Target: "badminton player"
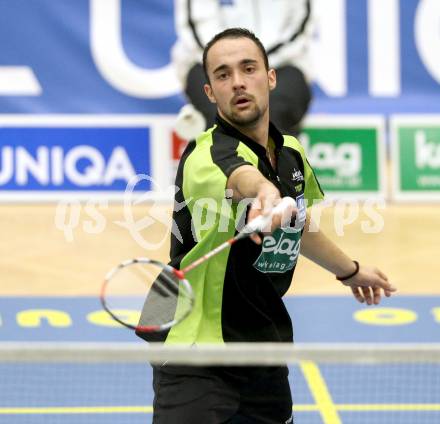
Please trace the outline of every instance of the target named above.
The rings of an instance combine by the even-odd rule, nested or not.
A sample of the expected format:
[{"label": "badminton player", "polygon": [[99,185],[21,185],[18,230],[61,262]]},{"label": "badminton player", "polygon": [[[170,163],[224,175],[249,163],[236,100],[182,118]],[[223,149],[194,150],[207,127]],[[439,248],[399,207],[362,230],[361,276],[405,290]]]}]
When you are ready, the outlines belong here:
[{"label": "badminton player", "polygon": [[[274,216],[272,228],[266,233],[239,242],[187,274],[196,296],[195,308],[188,317],[159,338],[167,344],[188,344],[239,342],[293,342],[292,322],[282,300],[291,283],[296,264],[300,253],[332,273],[351,290],[356,299],[367,304],[379,304],[383,295],[390,296],[395,289],[380,270],[360,265],[343,252],[320,231],[308,231],[309,221],[306,206],[324,197],[320,186],[300,144],[294,136],[284,135],[269,121],[269,93],[277,86],[276,72],[269,68],[266,52],[258,38],[247,30],[233,27],[218,34],[205,46],[203,64],[208,83],[204,86],[206,96],[217,108],[216,124],[189,144],[182,157],[177,174],[176,210],[173,215],[175,226],[171,240],[171,265],[179,269],[234,235],[241,215],[250,220],[269,211],[282,197],[289,196],[296,200],[297,208],[293,210],[289,228],[281,227],[281,216]],[[174,366],[166,364],[154,367],[154,424],[293,423],[292,404],[287,367],[202,367]],[[250,204],[244,199],[253,199]]]}]

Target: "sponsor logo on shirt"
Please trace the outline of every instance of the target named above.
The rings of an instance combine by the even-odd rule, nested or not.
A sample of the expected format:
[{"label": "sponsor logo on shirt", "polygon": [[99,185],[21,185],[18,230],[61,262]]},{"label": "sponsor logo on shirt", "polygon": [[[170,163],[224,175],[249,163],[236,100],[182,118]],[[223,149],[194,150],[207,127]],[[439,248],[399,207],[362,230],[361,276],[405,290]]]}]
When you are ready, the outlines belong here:
[{"label": "sponsor logo on shirt", "polygon": [[295,224],[291,231],[297,232],[302,230],[305,224],[306,218],[306,205],[305,203],[304,194],[302,194],[296,197],[297,210],[298,209],[295,219]]},{"label": "sponsor logo on shirt", "polygon": [[296,171],[292,172],[292,181],[296,182],[300,182],[304,181],[304,179],[303,175],[300,170],[294,170]]},{"label": "sponsor logo on shirt", "polygon": [[265,273],[283,273],[290,270],[296,265],[300,250],[301,238],[301,231],[304,226],[306,217],[306,211],[304,199],[304,194],[296,198],[298,210],[296,217],[294,227],[280,228],[276,230],[270,235],[265,236],[262,245],[261,253],[253,265],[259,271]]}]

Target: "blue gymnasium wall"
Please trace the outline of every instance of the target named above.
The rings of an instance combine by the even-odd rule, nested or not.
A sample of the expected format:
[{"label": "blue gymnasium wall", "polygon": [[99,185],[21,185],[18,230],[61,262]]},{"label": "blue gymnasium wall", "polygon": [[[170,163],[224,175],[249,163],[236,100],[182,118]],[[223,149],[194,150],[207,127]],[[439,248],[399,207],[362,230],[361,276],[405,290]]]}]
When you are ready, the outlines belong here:
[{"label": "blue gymnasium wall", "polygon": [[[39,114],[43,113],[68,114],[137,113],[160,114],[176,113],[184,101],[166,67],[170,61],[170,49],[175,39],[172,0],[74,0],[34,0],[0,0],[0,15],[0,67],[21,66],[29,67],[40,86],[40,93],[31,95],[9,95],[0,85],[0,113]],[[325,87],[318,74],[315,84],[315,98],[313,112],[348,113],[415,113],[440,112],[440,63],[440,43],[438,23],[440,11],[437,0],[404,0],[392,2],[396,7],[387,14],[396,21],[395,34],[374,23],[377,16],[367,13],[374,0],[353,0],[339,1],[331,0],[318,3],[325,18],[326,7],[335,7],[331,3],[343,5],[341,19],[330,23],[333,30],[345,34],[342,45],[346,52],[340,60],[340,67],[346,74],[342,95],[330,96],[331,87]],[[125,62],[138,71],[162,70],[161,84],[154,84],[156,93],[140,92],[128,94],[111,82],[109,77],[102,74],[92,47],[92,31],[99,26],[100,19],[93,19],[92,10],[105,3],[104,8],[120,13],[120,32],[115,22],[109,24],[109,30],[120,36]],[[373,82],[369,70],[372,54],[370,50],[374,34],[383,39],[395,35],[397,39],[394,52],[389,53],[397,58],[392,62],[396,69],[397,91],[394,95],[377,96],[372,93]],[[107,42],[107,52],[101,52],[105,57],[116,56]],[[323,67],[329,72],[330,62],[316,64],[317,69]],[[121,70],[120,79],[129,77]],[[329,25],[324,19],[320,19],[323,25]],[[430,45],[426,49],[426,40]]]},{"label": "blue gymnasium wall", "polygon": [[[57,193],[88,192],[120,193],[134,174],[145,173],[166,185],[172,181],[171,123],[184,101],[170,62],[170,50],[175,40],[173,0],[0,0],[0,140],[0,198],[41,200],[46,193],[58,200]],[[395,0],[383,3],[377,0],[315,0],[319,24],[314,45],[315,61],[314,101],[311,114],[347,115],[372,114],[385,116],[404,113],[423,114],[440,112],[440,38],[439,34],[440,4],[437,0]],[[135,190],[149,189],[144,184]],[[336,41],[327,43],[333,34]],[[116,114],[120,123],[114,124]],[[140,116],[146,119],[135,121]]]}]

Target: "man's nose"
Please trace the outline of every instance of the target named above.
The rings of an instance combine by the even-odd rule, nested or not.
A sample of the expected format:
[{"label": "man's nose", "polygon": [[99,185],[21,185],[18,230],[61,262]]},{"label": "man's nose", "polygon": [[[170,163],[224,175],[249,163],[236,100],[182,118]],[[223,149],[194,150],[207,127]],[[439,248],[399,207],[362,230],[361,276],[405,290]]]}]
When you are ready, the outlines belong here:
[{"label": "man's nose", "polygon": [[232,75],[232,81],[234,90],[243,89],[245,86],[245,82],[243,76],[241,72],[234,72]]}]

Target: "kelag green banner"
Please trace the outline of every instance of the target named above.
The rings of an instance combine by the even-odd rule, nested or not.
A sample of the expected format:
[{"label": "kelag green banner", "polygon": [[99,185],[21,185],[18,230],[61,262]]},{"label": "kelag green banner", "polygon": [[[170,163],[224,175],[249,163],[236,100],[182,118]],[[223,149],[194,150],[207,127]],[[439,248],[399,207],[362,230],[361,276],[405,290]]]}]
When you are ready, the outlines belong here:
[{"label": "kelag green banner", "polygon": [[394,168],[393,179],[393,197],[399,200],[428,200],[440,199],[440,116],[402,116],[393,116],[391,121],[392,135],[392,160]]},{"label": "kelag green banner", "polygon": [[322,118],[316,117],[307,121],[301,140],[309,160],[314,169],[318,179],[326,194],[340,196],[369,197],[384,197],[385,177],[383,170],[385,157],[384,138],[383,130],[384,126],[382,118],[366,117],[346,117],[335,116]]}]

